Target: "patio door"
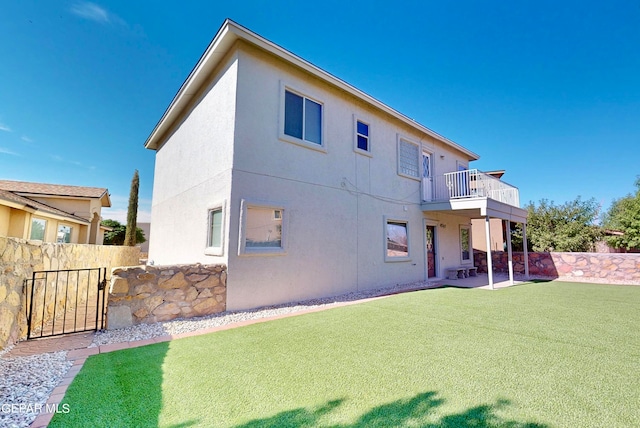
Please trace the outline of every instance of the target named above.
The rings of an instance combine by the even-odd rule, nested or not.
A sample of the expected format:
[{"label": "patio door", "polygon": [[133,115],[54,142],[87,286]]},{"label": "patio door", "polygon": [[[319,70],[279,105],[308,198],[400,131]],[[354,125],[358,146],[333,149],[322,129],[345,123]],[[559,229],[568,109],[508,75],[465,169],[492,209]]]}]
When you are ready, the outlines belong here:
[{"label": "patio door", "polygon": [[425,234],[426,251],[427,265],[427,278],[431,278],[436,276],[436,257],[435,240],[436,226],[426,225]]}]

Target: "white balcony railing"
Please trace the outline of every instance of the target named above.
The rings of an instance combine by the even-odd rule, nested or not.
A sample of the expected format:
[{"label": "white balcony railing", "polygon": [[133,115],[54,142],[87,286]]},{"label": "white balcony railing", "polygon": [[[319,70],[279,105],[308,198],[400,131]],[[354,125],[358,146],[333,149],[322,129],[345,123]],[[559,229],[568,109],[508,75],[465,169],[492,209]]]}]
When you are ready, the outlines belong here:
[{"label": "white balcony railing", "polygon": [[427,178],[423,179],[423,201],[442,201],[454,199],[485,197],[517,207],[520,207],[519,202],[519,189],[490,175],[489,175],[474,169],[448,173],[431,178]]}]

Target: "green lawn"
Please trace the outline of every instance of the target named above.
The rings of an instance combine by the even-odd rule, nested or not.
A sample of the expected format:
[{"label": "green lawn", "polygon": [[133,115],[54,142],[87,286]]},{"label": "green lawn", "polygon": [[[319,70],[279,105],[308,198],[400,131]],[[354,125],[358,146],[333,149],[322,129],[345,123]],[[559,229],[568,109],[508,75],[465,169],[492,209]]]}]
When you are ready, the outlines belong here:
[{"label": "green lawn", "polygon": [[55,415],[50,427],[134,427],[153,426],[176,427],[281,427],[285,426],[362,427],[640,427],[640,287],[551,282],[525,285],[494,291],[447,288],[409,293],[365,303],[170,342],[89,357],[62,401],[69,404],[71,412]]}]

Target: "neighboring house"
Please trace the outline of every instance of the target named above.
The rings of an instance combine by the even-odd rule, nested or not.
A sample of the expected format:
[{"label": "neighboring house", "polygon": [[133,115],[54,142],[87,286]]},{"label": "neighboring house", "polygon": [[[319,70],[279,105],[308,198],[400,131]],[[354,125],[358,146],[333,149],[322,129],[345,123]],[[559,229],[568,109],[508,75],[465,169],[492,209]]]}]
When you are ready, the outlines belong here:
[{"label": "neighboring house", "polygon": [[[595,243],[595,252],[600,253],[640,253],[640,248],[627,249],[625,248],[616,248],[612,247],[603,239]],[[604,228],[603,233],[605,237],[612,236],[623,236],[625,233],[619,230],[605,229]]]},{"label": "neighboring house", "polygon": [[63,243],[102,244],[105,230],[100,224],[102,207],[110,207],[111,204],[107,188],[99,188],[0,180],[0,236],[14,237],[24,239]]},{"label": "neighboring house", "polygon": [[[497,218],[492,218],[490,221],[490,247],[492,251],[507,251],[506,223],[503,219]],[[472,219],[472,245],[474,250],[483,252],[487,252],[487,243],[485,229],[486,227],[483,219]],[[503,170],[499,170],[495,171],[487,171],[484,173],[499,180],[500,180],[506,171]]]},{"label": "neighboring house", "polygon": [[141,253],[148,253],[149,249],[150,235],[150,224],[149,222],[145,222],[143,223],[137,223],[137,225],[136,226],[142,230],[144,234],[146,241],[143,243],[139,245]]},{"label": "neighboring house", "polygon": [[519,208],[518,189],[468,167],[479,155],[430,130],[334,76],[227,19],[144,144],[156,152],[149,262],[157,265],[199,263],[224,263],[228,266],[227,309],[234,310],[338,294],[446,276],[450,267],[472,266],[471,219],[493,217],[525,223],[527,212]]}]

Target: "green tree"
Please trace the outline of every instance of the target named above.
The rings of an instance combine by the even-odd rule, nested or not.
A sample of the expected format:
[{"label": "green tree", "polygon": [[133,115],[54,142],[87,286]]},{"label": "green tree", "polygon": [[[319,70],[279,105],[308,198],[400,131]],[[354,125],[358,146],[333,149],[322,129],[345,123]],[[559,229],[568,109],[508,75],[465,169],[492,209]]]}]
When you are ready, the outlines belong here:
[{"label": "green tree", "polygon": [[640,249],[640,176],[638,176],[635,183],[636,189],[635,195],[630,194],[620,199],[614,200],[602,223],[604,228],[622,232],[623,234],[619,236],[610,236],[606,238],[607,243],[614,248],[623,248],[628,250],[635,249]]},{"label": "green tree", "polygon": [[527,207],[529,213],[527,227],[527,239],[529,247],[534,251],[543,252],[551,251],[568,252],[585,252],[592,251],[596,242],[601,236],[601,229],[596,224],[600,208],[595,199],[583,200],[579,196],[575,200],[558,205],[545,199],[540,200],[538,206],[531,201]]},{"label": "green tree", "polygon": [[126,234],[125,236],[124,245],[131,246],[135,246],[136,242],[136,229],[137,219],[138,203],[139,181],[139,177],[138,170],[135,170],[131,183],[127,216]]},{"label": "green tree", "polygon": [[[521,223],[511,222],[511,231],[510,229],[512,244],[512,250],[516,252],[520,252],[524,251],[523,238],[523,228]],[[528,236],[528,246],[530,239]],[[531,248],[529,246],[528,250]]]},{"label": "green tree", "polygon": [[[108,220],[102,220],[101,224],[112,229],[112,230],[105,233],[104,245],[123,245],[125,240],[126,230],[126,226],[115,220],[106,219]],[[146,238],[142,229],[137,227],[136,230],[136,243],[142,243],[146,242]]]}]

